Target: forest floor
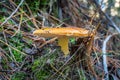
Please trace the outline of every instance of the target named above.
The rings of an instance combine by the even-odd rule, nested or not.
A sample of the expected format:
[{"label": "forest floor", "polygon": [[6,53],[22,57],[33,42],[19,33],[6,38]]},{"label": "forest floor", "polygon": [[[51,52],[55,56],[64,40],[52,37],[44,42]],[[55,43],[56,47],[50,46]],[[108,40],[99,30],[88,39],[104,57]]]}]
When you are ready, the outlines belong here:
[{"label": "forest floor", "polygon": [[[85,2],[81,0],[24,0],[4,0],[0,2],[0,80],[104,80],[102,79],[109,80],[120,80],[120,56],[119,52],[120,52],[120,38],[119,34],[120,30],[119,29],[119,18],[115,16],[109,17],[110,14],[105,13],[100,7],[96,0],[89,0]],[[49,38],[39,37],[32,34],[36,30],[45,27],[74,27],[83,28],[95,33],[91,38],[90,36],[83,38],[71,38],[69,41],[69,49],[70,53],[66,58],[60,48],[57,44],[57,40],[53,38]]]}]

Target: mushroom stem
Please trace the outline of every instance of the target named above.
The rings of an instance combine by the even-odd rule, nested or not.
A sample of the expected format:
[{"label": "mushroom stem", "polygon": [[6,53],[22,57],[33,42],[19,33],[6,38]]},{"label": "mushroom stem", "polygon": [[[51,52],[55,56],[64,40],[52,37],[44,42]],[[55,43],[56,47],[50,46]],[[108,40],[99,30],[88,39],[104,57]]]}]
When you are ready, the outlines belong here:
[{"label": "mushroom stem", "polygon": [[58,44],[61,48],[61,50],[63,51],[65,58],[69,53],[69,49],[68,45],[69,39],[68,37],[60,37],[62,38],[58,38]]}]

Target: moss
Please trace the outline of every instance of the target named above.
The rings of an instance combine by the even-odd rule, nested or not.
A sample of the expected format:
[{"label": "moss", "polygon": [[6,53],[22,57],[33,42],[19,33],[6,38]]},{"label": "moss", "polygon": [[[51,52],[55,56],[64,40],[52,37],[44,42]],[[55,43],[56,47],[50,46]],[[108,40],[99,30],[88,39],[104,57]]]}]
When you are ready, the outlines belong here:
[{"label": "moss", "polygon": [[38,80],[45,80],[49,77],[50,73],[51,72],[46,71],[48,70],[43,69],[41,70],[36,71],[34,75],[35,77],[33,78],[36,78]]},{"label": "moss", "polygon": [[26,74],[23,72],[18,72],[14,73],[11,77],[11,80],[25,80],[25,78]]}]

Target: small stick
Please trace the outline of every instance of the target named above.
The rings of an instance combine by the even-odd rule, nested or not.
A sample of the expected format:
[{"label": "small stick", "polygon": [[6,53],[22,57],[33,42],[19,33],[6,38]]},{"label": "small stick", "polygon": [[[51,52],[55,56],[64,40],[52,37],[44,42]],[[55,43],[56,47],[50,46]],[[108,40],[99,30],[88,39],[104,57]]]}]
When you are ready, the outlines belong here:
[{"label": "small stick", "polygon": [[14,11],[15,12],[11,12],[13,13],[0,25],[2,26],[15,14],[18,10],[19,8],[22,4],[24,0],[20,0],[22,1],[20,3]]},{"label": "small stick", "polygon": [[107,62],[106,49],[107,42],[109,41],[112,36],[113,35],[110,35],[106,37],[103,43],[102,51],[103,55],[103,65],[106,76],[106,79],[109,80],[108,74],[108,70],[107,66],[108,68]]}]

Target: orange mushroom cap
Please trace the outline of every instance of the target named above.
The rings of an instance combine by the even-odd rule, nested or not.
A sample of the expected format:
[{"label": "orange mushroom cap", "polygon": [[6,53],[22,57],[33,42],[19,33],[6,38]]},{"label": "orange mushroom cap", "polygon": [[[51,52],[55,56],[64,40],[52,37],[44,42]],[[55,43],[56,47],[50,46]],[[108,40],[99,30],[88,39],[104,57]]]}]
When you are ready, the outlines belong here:
[{"label": "orange mushroom cap", "polygon": [[33,34],[38,36],[45,37],[65,37],[63,36],[72,37],[87,37],[91,34],[89,34],[89,30],[84,29],[84,28],[70,27],[61,27],[63,28],[59,27],[57,28],[45,28],[39,29],[34,31]]}]

